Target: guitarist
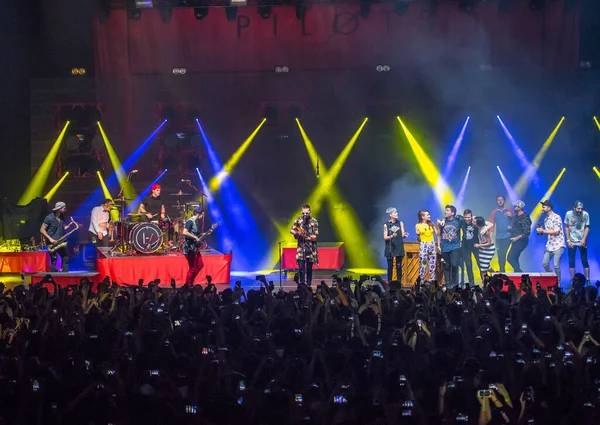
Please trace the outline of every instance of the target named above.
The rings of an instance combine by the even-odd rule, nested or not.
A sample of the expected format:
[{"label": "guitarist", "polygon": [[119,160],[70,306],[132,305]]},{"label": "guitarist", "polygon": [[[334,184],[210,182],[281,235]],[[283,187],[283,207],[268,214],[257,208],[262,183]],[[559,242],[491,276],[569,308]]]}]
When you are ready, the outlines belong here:
[{"label": "guitarist", "polygon": [[203,268],[204,266],[200,249],[197,242],[199,242],[214,231],[212,228],[202,235],[202,221],[204,217],[204,209],[200,206],[196,206],[193,211],[194,215],[186,221],[183,231],[184,241],[183,253],[187,260],[189,268],[186,277],[186,286],[193,286],[194,279]]},{"label": "guitarist", "polygon": [[[40,229],[40,233],[45,237],[49,244],[53,244],[64,235],[64,231],[69,229],[74,223],[65,224],[64,214],[66,211],[66,204],[60,200],[55,205],[51,213],[46,216]],[[68,272],[68,265],[69,259],[66,247],[61,247],[61,248],[50,254],[51,262],[51,272],[57,272],[56,265],[58,255],[60,255],[62,262],[62,269],[58,271]]]},{"label": "guitarist", "polygon": [[299,266],[299,275],[300,283],[310,285],[312,280],[312,272],[313,264],[318,264],[317,238],[319,233],[318,226],[318,221],[310,215],[311,210],[309,205],[302,205],[302,215],[295,220],[290,232],[298,240],[298,244],[296,256],[296,260]]}]

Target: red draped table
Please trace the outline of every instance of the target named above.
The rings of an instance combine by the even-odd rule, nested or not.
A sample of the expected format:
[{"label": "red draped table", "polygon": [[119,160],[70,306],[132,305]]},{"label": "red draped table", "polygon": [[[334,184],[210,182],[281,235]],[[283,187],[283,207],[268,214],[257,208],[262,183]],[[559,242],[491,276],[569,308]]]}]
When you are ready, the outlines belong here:
[{"label": "red draped table", "polygon": [[[146,284],[155,279],[160,279],[162,286],[168,286],[173,278],[178,286],[184,285],[188,268],[187,259],[181,254],[115,257],[105,257],[99,253],[97,264],[97,270],[102,280],[107,276],[120,285],[136,285],[141,278]],[[195,284],[205,284],[207,275],[212,276],[212,283],[219,284],[230,284],[230,267],[232,258],[232,254],[222,254],[214,250],[209,250],[202,253],[204,267],[195,280]]]},{"label": "red draped table", "polygon": [[[319,264],[313,266],[313,269],[332,270],[339,270],[343,267],[345,260],[345,252],[343,242],[324,242],[318,244],[318,248]],[[284,243],[282,249],[282,269],[287,270],[297,269],[296,255],[297,245],[295,242]]]},{"label": "red draped table", "polygon": [[0,273],[35,273],[48,272],[50,269],[50,259],[47,251],[35,251],[33,252],[0,252]]}]

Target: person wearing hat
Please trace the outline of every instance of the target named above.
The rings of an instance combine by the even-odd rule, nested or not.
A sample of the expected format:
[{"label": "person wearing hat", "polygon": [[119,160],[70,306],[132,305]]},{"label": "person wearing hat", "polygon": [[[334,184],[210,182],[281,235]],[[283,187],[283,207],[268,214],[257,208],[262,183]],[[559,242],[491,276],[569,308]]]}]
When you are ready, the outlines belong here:
[{"label": "person wearing hat", "polygon": [[561,276],[560,261],[565,248],[564,234],[561,217],[553,211],[553,203],[549,200],[544,200],[540,202],[542,206],[542,213],[546,215],[543,226],[536,229],[537,235],[548,235],[548,240],[545,249],[542,264],[546,272],[550,272],[549,262],[553,258],[553,264],[559,285],[561,281]]},{"label": "person wearing hat", "polygon": [[94,207],[91,212],[90,223],[88,230],[91,242],[93,243],[95,247],[106,247],[109,245],[108,228],[108,224],[110,220],[110,210],[114,204],[112,200],[107,198],[103,202],[100,206]]},{"label": "person wearing hat", "polygon": [[530,216],[524,211],[525,204],[522,200],[518,200],[513,205],[515,214],[510,226],[509,227],[511,245],[507,260],[516,273],[522,273],[522,270],[520,266],[520,257],[522,253],[526,248],[528,246],[532,223]]},{"label": "person wearing hat", "polygon": [[319,225],[317,219],[311,216],[311,210],[310,205],[306,204],[301,207],[301,216],[296,219],[291,227],[290,232],[297,240],[296,261],[299,267],[299,283],[304,284],[311,285],[312,279],[312,272],[314,264],[318,265],[318,248],[317,241],[319,234]]},{"label": "person wearing hat", "polygon": [[575,261],[577,248],[579,250],[585,277],[588,282],[590,278],[589,265],[587,255],[587,240],[589,232],[589,225],[590,221],[588,212],[584,211],[584,207],[582,201],[575,201],[573,209],[567,212],[564,221],[566,231],[566,235],[568,247],[568,254],[569,266],[571,278],[575,276]]},{"label": "person wearing hat", "polygon": [[194,283],[194,280],[201,270],[203,269],[204,265],[198,242],[199,242],[214,231],[212,227],[204,235],[202,232],[202,221],[204,217],[204,211],[202,206],[196,205],[193,211],[194,215],[186,221],[183,231],[184,240],[183,253],[188,263],[188,270],[185,284],[191,287]]},{"label": "person wearing hat", "polygon": [[138,209],[138,214],[145,214],[148,219],[151,220],[154,218],[158,219],[157,217],[161,218],[165,218],[165,207],[160,195],[161,195],[161,185],[156,183],[151,186],[151,192],[150,196],[144,199],[140,205]]},{"label": "person wearing hat", "polygon": [[[40,233],[42,234],[49,244],[53,244],[64,235],[64,231],[69,229],[74,223],[65,224],[64,214],[66,211],[66,204],[61,201],[55,203],[55,206],[51,213],[46,216],[40,229]],[[61,271],[64,272],[68,272],[68,265],[69,259],[66,247],[63,247],[51,253],[50,252],[51,264],[51,272]],[[60,271],[56,267],[58,256],[61,256],[62,264]]]},{"label": "person wearing hat", "polygon": [[386,213],[390,217],[383,227],[383,238],[385,242],[385,247],[384,254],[387,260],[387,272],[388,282],[396,281],[402,283],[402,261],[405,253],[403,239],[407,237],[409,233],[405,232],[403,222],[398,220],[398,213],[396,208],[391,207],[386,209]]}]

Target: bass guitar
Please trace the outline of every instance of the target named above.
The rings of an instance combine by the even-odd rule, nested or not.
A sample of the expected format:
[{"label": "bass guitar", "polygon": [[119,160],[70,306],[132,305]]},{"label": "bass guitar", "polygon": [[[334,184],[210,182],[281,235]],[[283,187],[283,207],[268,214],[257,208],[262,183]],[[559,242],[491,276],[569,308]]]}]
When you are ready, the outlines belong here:
[{"label": "bass guitar", "polygon": [[79,224],[74,221],[72,217],[71,218],[71,223],[69,224],[74,224],[75,228],[70,231],[54,242],[55,243],[48,244],[48,251],[49,253],[53,253],[62,248],[67,246],[67,244],[66,239],[72,234],[80,228]]}]

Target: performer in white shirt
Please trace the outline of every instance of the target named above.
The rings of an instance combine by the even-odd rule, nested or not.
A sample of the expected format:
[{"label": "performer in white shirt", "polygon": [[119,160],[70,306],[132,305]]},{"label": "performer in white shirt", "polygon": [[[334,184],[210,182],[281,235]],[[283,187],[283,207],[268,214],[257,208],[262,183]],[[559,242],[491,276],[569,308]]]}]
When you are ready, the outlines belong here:
[{"label": "performer in white shirt", "polygon": [[114,203],[111,199],[105,199],[103,203],[99,206],[94,207],[91,212],[89,231],[90,239],[96,247],[107,247],[109,244],[108,229],[108,225],[110,218],[110,211]]}]

